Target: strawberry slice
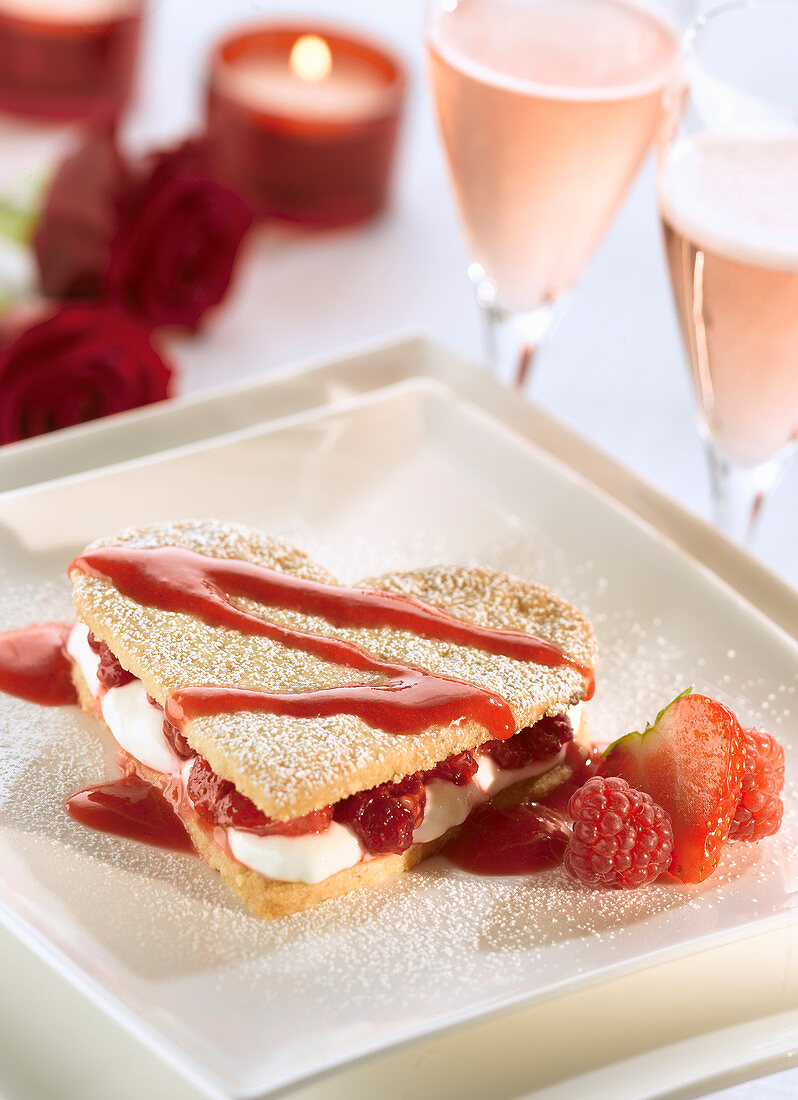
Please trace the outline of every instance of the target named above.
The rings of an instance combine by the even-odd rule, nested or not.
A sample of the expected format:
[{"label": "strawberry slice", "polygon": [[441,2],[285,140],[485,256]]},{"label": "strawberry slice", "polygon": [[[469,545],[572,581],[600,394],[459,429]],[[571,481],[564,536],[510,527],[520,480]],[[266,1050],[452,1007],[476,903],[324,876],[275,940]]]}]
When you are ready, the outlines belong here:
[{"label": "strawberry slice", "polygon": [[742,728],[734,714],[719,702],[700,694],[691,695],[689,689],[660,712],[653,724],[642,733],[631,733],[619,739],[606,750],[600,771],[602,775],[622,777],[632,787],[646,792],[670,815],[674,837],[673,856],[668,871],[682,882],[698,883],[707,878],[716,867],[741,795],[746,751]]}]

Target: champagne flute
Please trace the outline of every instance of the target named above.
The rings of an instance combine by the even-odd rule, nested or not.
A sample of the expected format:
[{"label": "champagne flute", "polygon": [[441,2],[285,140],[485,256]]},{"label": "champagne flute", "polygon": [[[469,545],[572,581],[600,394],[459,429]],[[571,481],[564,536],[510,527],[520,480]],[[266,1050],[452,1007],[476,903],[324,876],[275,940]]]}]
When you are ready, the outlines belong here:
[{"label": "champagne flute", "polygon": [[502,381],[523,388],[530,376],[534,355],[552,325],[553,318],[605,232],[649,148],[660,119],[662,92],[673,75],[681,29],[694,4],[687,0],[429,0],[426,37],[428,70],[453,183],[473,262],[469,270],[485,320],[487,359]]},{"label": "champagne flute", "polygon": [[798,436],[798,71],[794,61],[798,38],[798,4],[793,0],[746,0],[725,5],[696,21],[685,37],[681,76],[672,91],[658,155],[658,196],[668,266],[697,399],[699,424],[706,445],[716,519],[731,535],[751,542],[762,506]]}]

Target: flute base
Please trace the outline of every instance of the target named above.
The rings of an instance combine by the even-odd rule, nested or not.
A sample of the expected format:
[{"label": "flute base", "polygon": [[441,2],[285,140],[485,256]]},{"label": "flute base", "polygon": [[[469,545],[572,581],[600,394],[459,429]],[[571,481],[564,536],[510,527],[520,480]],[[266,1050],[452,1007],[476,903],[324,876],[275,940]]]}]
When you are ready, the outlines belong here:
[{"label": "flute base", "polygon": [[525,392],[529,391],[540,351],[547,343],[562,313],[562,302],[558,301],[525,313],[509,313],[494,305],[486,305],[480,302],[483,317],[485,357],[488,367],[497,379],[510,388]]}]

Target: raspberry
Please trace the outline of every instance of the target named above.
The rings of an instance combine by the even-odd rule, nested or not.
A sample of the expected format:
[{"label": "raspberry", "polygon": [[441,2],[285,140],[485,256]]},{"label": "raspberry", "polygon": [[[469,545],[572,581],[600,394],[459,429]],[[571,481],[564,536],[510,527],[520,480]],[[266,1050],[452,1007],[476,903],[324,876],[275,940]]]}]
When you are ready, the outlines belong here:
[{"label": "raspberry", "polygon": [[99,682],[108,689],[122,686],[134,680],[134,675],[124,669],[105,642],[98,642],[96,651],[100,659],[97,675]]},{"label": "raspberry", "polygon": [[369,851],[376,854],[392,853],[401,854],[411,846],[413,839],[413,831],[423,821],[426,794],[421,773],[406,777],[397,783],[386,783],[367,791],[360,792],[338,803],[334,808],[334,819],[349,826],[362,841]]},{"label": "raspberry", "polygon": [[251,801],[235,789],[232,783],[216,775],[206,760],[197,755],[188,774],[187,792],[197,814],[204,823],[211,826],[233,827],[263,835],[297,835],[322,832],[332,820],[332,807],[325,807],[294,819],[280,820],[270,818],[264,814]]},{"label": "raspberry", "polygon": [[331,806],[320,808],[300,817],[286,820],[280,820],[267,817],[248,799],[234,789],[219,801],[216,810],[216,819],[218,824],[224,827],[233,827],[263,835],[275,835],[296,836],[311,833],[319,833],[324,831],[330,823],[333,815]]},{"label": "raspberry", "polygon": [[105,642],[97,639],[90,630],[87,636],[88,645],[100,657],[100,663],[97,674],[98,679],[102,685],[109,689],[120,686],[132,681],[135,677],[121,666]]},{"label": "raspberry", "polygon": [[435,779],[443,780],[459,786],[465,786],[471,780],[478,770],[478,763],[473,753],[468,750],[452,755],[431,769],[423,773],[423,779],[425,783]]},{"label": "raspberry", "polygon": [[195,755],[194,751],[190,746],[180,730],[171,723],[168,719],[164,718],[163,725],[163,734],[174,750],[177,755],[183,759],[187,759]]},{"label": "raspberry", "polygon": [[785,778],[785,755],[783,746],[771,735],[757,729],[749,728],[744,730],[747,745],[753,743],[756,751],[770,762],[776,772],[779,792],[783,789]]},{"label": "raspberry", "polygon": [[214,809],[218,802],[233,786],[229,781],[225,781],[215,773],[204,758],[197,756],[188,774],[187,785],[187,794],[192,803],[197,814],[207,824],[212,825],[216,824]]},{"label": "raspberry", "polygon": [[573,729],[569,718],[563,714],[541,718],[535,725],[523,729],[512,737],[503,741],[492,741],[481,746],[481,751],[491,757],[499,767],[510,770],[522,768],[531,763],[546,760],[556,755],[565,743],[573,739]]},{"label": "raspberry", "polygon": [[784,749],[774,738],[764,732],[746,728],[743,732],[746,751],[742,792],[728,835],[728,839],[756,841],[775,834],[781,826],[784,805],[779,796],[784,784]]},{"label": "raspberry", "polygon": [[615,777],[605,778],[593,776],[569,800],[569,812],[575,821],[565,858],[566,866],[573,875],[588,885],[614,888],[635,887],[654,881],[670,864],[673,846],[673,834],[669,815],[648,794],[631,788],[625,780]]},{"label": "raspberry", "polygon": [[[184,759],[188,759],[195,755],[194,751],[190,746],[180,730],[164,717],[162,729],[164,736],[177,755]],[[146,697],[149,704],[154,707],[162,711],[164,711],[157,699],[147,693]]]}]

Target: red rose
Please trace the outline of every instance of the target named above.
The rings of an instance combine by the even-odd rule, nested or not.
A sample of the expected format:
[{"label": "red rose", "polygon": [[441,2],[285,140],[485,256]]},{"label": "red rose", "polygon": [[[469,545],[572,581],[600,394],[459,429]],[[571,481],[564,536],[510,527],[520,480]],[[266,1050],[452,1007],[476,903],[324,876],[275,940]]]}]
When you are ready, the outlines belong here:
[{"label": "red rose", "polygon": [[111,243],[117,233],[118,207],[125,190],[132,185],[132,174],[119,153],[111,125],[88,132],[82,144],[61,163],[48,190],[32,241],[42,291],[46,296],[58,299],[100,300],[104,295]]},{"label": "red rose", "polygon": [[151,345],[149,330],[114,305],[68,305],[24,330],[0,350],[0,443],[12,442],[167,398],[171,371]]},{"label": "red rose", "polygon": [[136,186],[128,189],[122,202],[118,231],[111,245],[111,256],[106,286],[110,296],[147,320],[152,326],[177,325],[195,329],[207,311],[221,301],[227,290],[241,243],[252,222],[252,213],[243,199],[212,177],[200,146],[191,142],[152,158],[149,170]]}]

